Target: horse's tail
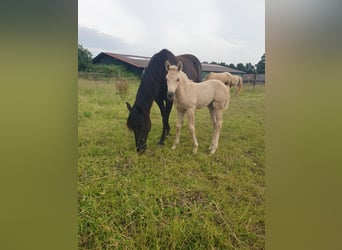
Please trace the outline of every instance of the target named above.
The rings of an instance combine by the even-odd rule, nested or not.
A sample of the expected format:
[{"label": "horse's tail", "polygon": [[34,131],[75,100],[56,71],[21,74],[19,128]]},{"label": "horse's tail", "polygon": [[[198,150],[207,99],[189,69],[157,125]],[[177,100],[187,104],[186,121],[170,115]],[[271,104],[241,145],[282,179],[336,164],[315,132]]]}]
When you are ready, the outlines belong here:
[{"label": "horse's tail", "polygon": [[235,94],[235,96],[241,91],[243,86],[243,82],[242,77],[239,76],[238,79],[239,79],[237,84],[236,87],[237,88]]},{"label": "horse's tail", "polygon": [[203,68],[202,70],[202,65],[198,59],[197,58],[195,65],[196,71],[197,69],[198,77],[195,82],[201,82],[202,80],[202,72]]},{"label": "horse's tail", "polygon": [[191,56],[191,61],[193,66],[195,70],[195,72],[194,79],[190,79],[193,80],[195,82],[201,82],[202,80],[202,65],[198,58],[192,55]]}]

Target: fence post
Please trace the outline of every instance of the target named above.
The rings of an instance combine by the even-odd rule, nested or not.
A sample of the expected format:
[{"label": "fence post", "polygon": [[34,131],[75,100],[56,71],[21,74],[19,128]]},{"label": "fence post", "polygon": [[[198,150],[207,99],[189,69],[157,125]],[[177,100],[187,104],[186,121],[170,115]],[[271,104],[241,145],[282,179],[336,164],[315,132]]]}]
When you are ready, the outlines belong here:
[{"label": "fence post", "polygon": [[254,78],[253,85],[253,89],[255,89],[256,83],[256,79],[257,69],[257,65],[255,65]]}]

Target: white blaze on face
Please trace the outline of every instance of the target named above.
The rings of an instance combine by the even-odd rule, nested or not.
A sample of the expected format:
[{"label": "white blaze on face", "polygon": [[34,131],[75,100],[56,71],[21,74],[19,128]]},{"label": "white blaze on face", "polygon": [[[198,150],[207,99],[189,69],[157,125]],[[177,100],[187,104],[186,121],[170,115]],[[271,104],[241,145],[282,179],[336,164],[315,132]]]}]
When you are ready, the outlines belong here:
[{"label": "white blaze on face", "polygon": [[176,90],[178,86],[179,80],[179,75],[178,77],[179,72],[177,70],[176,66],[170,66],[167,76],[166,75],[168,89],[168,93],[170,92],[175,93]]},{"label": "white blaze on face", "polygon": [[173,98],[180,82],[181,71],[183,67],[183,65],[181,61],[178,62],[177,66],[173,65],[170,64],[168,60],[165,63],[165,68],[167,71],[168,72],[166,76],[167,84],[168,88],[167,97],[169,100],[173,100]]}]

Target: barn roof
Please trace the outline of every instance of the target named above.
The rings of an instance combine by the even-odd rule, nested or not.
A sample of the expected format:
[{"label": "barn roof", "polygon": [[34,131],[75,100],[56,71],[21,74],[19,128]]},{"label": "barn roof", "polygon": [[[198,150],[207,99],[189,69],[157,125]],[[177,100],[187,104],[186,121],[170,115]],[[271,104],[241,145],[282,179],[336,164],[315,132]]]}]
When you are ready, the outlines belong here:
[{"label": "barn roof", "polygon": [[235,74],[243,74],[246,72],[241,71],[228,67],[220,65],[214,64],[202,63],[202,70],[208,72],[227,72]]},{"label": "barn roof", "polygon": [[[95,64],[102,59],[102,58],[107,56],[112,58],[132,65],[138,68],[142,68],[142,69],[147,67],[151,57],[123,54],[114,53],[106,52],[102,52],[94,58],[93,61]],[[235,74],[244,74],[245,72],[234,69],[220,65],[214,64],[202,63],[202,70],[205,72],[229,72]]]},{"label": "barn roof", "polygon": [[143,56],[129,55],[125,54],[121,54],[106,52],[102,52],[92,60],[95,63],[105,56],[108,56],[121,61],[132,65],[138,68],[143,68],[147,67],[148,63],[149,63],[150,57]]}]

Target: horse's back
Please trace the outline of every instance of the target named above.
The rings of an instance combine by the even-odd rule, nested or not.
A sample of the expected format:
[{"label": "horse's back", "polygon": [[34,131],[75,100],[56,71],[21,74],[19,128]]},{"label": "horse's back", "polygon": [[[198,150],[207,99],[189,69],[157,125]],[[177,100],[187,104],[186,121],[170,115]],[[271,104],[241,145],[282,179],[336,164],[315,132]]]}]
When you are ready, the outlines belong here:
[{"label": "horse's back", "polygon": [[212,72],[207,75],[207,77],[203,80],[209,80],[214,79],[222,81],[224,84],[229,85],[232,80],[232,75],[228,72],[223,72],[215,73],[217,72]]},{"label": "horse's back", "polygon": [[194,81],[195,82],[201,82],[202,66],[198,58],[195,56],[191,54],[184,54],[182,55],[178,55],[177,58],[178,60],[182,61],[183,65],[183,67],[182,71],[186,74],[189,79]]},{"label": "horse's back", "polygon": [[215,79],[211,79],[195,84],[194,87],[197,97],[197,101],[201,103],[206,103],[205,106],[206,106],[212,102],[222,102],[226,100],[229,96],[229,87],[225,85],[222,81]]},{"label": "horse's back", "polygon": [[225,85],[223,81],[216,79],[211,79],[201,82],[204,85],[202,86],[207,86],[206,89],[216,92],[220,91],[227,92],[227,91],[229,87]]}]

